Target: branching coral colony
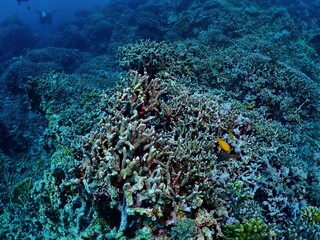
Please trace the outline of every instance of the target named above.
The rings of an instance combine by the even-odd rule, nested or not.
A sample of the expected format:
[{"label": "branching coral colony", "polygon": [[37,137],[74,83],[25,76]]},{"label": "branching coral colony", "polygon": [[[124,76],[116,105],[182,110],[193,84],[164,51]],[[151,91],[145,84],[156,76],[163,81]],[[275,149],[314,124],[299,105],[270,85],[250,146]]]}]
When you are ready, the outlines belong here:
[{"label": "branching coral colony", "polygon": [[[170,94],[166,87],[168,83],[157,78],[152,79],[146,75],[141,75],[131,70],[128,77],[121,78],[121,91],[116,92],[112,97],[106,95],[99,129],[87,135],[83,140],[83,145],[77,158],[74,172],[77,178],[63,184],[65,190],[75,183],[82,185],[86,195],[93,199],[96,213],[96,217],[109,219],[111,213],[115,216],[112,230],[106,233],[105,237],[118,238],[122,236],[133,237],[138,236],[143,231],[153,236],[170,236],[176,234],[177,224],[181,226],[180,221],[194,222],[191,237],[200,238],[206,236],[210,239],[223,236],[221,226],[222,222],[228,217],[229,201],[236,201],[230,197],[239,190],[239,197],[245,198],[251,194],[252,190],[249,186],[242,186],[238,177],[251,165],[249,148],[254,142],[245,130],[250,122],[246,117],[241,121],[235,121],[239,116],[223,109],[212,96],[201,94],[192,94],[181,86],[182,91],[179,96]],[[214,139],[218,136],[232,143],[245,139],[242,148],[230,153],[224,151]],[[233,136],[233,141],[229,137],[228,131],[235,128],[243,129],[241,136]],[[253,171],[247,178],[252,185],[255,180]]]},{"label": "branching coral colony", "polygon": [[[146,71],[141,71],[141,63],[137,68],[141,72],[131,71],[122,77],[118,87],[113,93],[102,95],[100,120],[96,127],[79,142],[73,146],[73,151],[63,158],[56,154],[59,161],[53,161],[51,173],[45,173],[45,179],[37,184],[32,193],[40,207],[40,225],[47,238],[67,237],[88,239],[229,239],[237,237],[241,239],[262,239],[299,234],[299,228],[295,224],[296,220],[303,219],[301,209],[307,208],[307,184],[300,173],[301,169],[297,166],[288,167],[277,164],[285,158],[293,159],[295,153],[289,142],[277,147],[280,143],[279,135],[282,130],[276,123],[266,120],[260,112],[241,110],[239,102],[229,99],[226,103],[220,95],[215,95],[209,92],[197,93],[197,87],[187,86],[182,82],[183,76],[173,74],[177,68],[165,66],[164,51],[156,52],[155,59],[162,59],[161,66],[155,62],[149,71],[153,76],[146,74],[149,64],[142,64]],[[269,130],[272,138],[262,138]],[[165,48],[163,44],[154,44],[155,48]],[[306,227],[306,233],[313,228]],[[271,134],[272,131],[280,131],[276,134]]]},{"label": "branching coral colony", "polygon": [[[67,182],[65,178],[59,186],[59,191],[70,196],[80,191],[81,195],[78,208],[87,212],[86,217],[79,215],[81,224],[77,224],[78,234],[90,237],[101,237],[118,238],[122,236],[134,237],[146,232],[153,236],[166,236],[177,235],[186,222],[195,229],[190,229],[192,237],[210,236],[211,238],[222,237],[221,224],[229,214],[226,204],[230,200],[227,196],[234,193],[235,180],[231,176],[242,170],[244,163],[249,164],[246,149],[240,149],[236,156],[243,155],[243,161],[232,159],[235,152],[228,157],[214,140],[218,135],[228,141],[228,129],[241,128],[249,123],[246,118],[235,126],[233,122],[237,116],[221,108],[215,99],[209,96],[189,93],[187,88],[182,89],[179,96],[170,94],[166,87],[168,80],[152,79],[146,75],[140,75],[132,70],[127,77],[122,78],[120,90],[111,97],[106,95],[103,102],[103,109],[97,130],[84,137],[82,146],[75,155],[75,167],[71,170],[75,177]],[[111,230],[106,228],[99,233],[82,229],[87,225],[93,226],[104,219],[110,225],[111,214],[115,216],[111,222]],[[54,205],[68,201],[64,198],[54,201]],[[223,160],[218,163],[220,155],[224,155]],[[249,137],[244,132],[242,138]],[[71,209],[76,207],[71,204]],[[85,199],[89,203],[84,204]],[[245,191],[245,186],[241,191]]]},{"label": "branching coral colony", "polygon": [[[199,96],[192,96],[186,91],[182,91],[180,96],[171,96],[166,90],[166,84],[157,78],[151,79],[146,75],[141,76],[137,72],[131,71],[128,79],[122,79],[122,92],[118,92],[110,99],[106,96],[106,107],[99,125],[99,130],[89,135],[84,140],[83,153],[79,163],[79,178],[88,194],[93,195],[97,205],[119,210],[119,225],[116,231],[107,236],[112,237],[119,237],[134,229],[139,230],[145,225],[149,226],[149,231],[156,235],[169,236],[169,231],[176,221],[191,217],[195,221],[197,228],[196,234],[203,235],[203,227],[210,236],[222,236],[220,226],[214,216],[214,212],[209,213],[205,210],[199,211],[204,203],[215,206],[216,211],[222,207],[222,202],[218,195],[225,191],[212,181],[211,171],[214,167],[218,157],[219,150],[214,140],[218,130],[223,131],[224,126],[218,120],[224,118],[215,100]],[[207,220],[203,220],[205,214]]]}]

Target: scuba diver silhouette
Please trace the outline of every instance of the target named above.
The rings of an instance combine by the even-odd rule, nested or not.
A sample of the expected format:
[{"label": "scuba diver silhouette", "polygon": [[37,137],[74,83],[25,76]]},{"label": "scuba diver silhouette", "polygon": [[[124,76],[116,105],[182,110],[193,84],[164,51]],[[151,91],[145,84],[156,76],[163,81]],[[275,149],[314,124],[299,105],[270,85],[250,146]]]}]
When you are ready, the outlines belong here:
[{"label": "scuba diver silhouette", "polygon": [[34,11],[39,14],[39,20],[40,24],[46,25],[47,24],[51,24],[52,22],[52,14],[56,12],[58,10],[49,11],[44,10],[40,11]]}]

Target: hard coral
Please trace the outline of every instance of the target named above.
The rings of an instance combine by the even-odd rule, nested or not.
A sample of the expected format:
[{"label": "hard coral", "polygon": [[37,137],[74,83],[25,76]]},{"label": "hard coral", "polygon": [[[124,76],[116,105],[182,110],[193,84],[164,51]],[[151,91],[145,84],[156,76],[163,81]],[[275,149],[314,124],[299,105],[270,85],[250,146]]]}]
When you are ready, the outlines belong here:
[{"label": "hard coral", "polygon": [[119,57],[120,66],[127,70],[135,70],[142,74],[145,72],[152,78],[159,75],[159,73],[164,72],[168,73],[173,76],[177,76],[183,75],[183,73],[189,72],[193,70],[191,64],[192,60],[185,50],[183,45],[179,47],[165,42],[158,42],[146,40],[143,40],[138,43],[132,44],[128,44],[120,48],[119,48],[117,56]]},{"label": "hard coral", "polygon": [[260,219],[252,219],[248,220],[245,220],[243,224],[238,223],[233,225],[227,223],[224,229],[225,239],[227,240],[231,239],[236,240],[261,240],[266,239],[271,236],[269,232],[268,231],[268,226]]},{"label": "hard coral", "polygon": [[[130,71],[128,77],[123,77],[120,83],[122,91],[115,92],[113,96],[105,96],[103,109],[98,129],[86,135],[83,140],[82,151],[77,160],[78,176],[87,194],[93,197],[95,204],[116,213],[118,220],[115,224],[116,228],[107,235],[111,237],[130,236],[135,234],[133,230],[139,230],[146,222],[155,228],[158,223],[162,226],[165,235],[170,235],[170,228],[177,226],[174,217],[196,219],[197,224],[196,231],[197,236],[222,236],[219,222],[214,219],[215,212],[209,212],[201,210],[203,205],[215,206],[211,210],[222,207],[222,202],[219,198],[224,190],[223,185],[230,181],[228,177],[221,183],[212,182],[211,171],[217,163],[219,150],[214,140],[220,131],[228,132],[224,123],[219,123],[220,118],[234,118],[229,112],[223,111],[213,97],[199,94],[192,94],[181,85],[181,89],[185,90],[178,97],[166,87],[170,84],[165,80],[138,74],[136,71]],[[235,166],[226,165],[230,174],[225,174],[223,170],[217,173],[229,177]],[[246,151],[239,150],[244,155]],[[159,234],[154,230],[153,235]]]}]

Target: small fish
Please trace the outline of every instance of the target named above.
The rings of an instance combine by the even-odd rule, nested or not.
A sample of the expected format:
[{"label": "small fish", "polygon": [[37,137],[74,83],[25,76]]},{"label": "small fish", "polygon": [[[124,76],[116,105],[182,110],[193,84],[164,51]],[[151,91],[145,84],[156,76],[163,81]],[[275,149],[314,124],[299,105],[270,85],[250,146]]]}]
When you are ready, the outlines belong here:
[{"label": "small fish", "polygon": [[217,156],[219,161],[226,161],[232,159],[239,159],[241,157],[240,154],[236,153],[233,154],[232,152],[232,154],[228,153],[219,153]]},{"label": "small fish", "polygon": [[223,150],[228,153],[232,152],[231,151],[231,148],[229,144],[225,141],[220,138],[216,138],[216,140],[221,148]]},{"label": "small fish", "polygon": [[234,136],[232,132],[232,131],[229,130],[228,132],[229,134],[229,138],[232,140],[234,140]]},{"label": "small fish", "polygon": [[255,106],[250,104],[246,106],[246,109],[251,110],[254,108],[254,107]]},{"label": "small fish", "polygon": [[106,80],[106,76],[105,78],[104,76],[100,78],[100,81],[103,83],[105,83],[107,79]]}]

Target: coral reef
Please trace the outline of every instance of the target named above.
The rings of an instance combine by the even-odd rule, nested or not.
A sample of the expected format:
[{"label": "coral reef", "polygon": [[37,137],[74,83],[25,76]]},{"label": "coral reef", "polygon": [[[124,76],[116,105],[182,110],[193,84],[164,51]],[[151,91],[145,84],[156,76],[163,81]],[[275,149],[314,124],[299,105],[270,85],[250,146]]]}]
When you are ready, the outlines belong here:
[{"label": "coral reef", "polygon": [[[46,63],[50,63],[55,64],[59,66],[59,71],[63,71],[69,73],[73,72],[83,63],[87,61],[92,56],[86,52],[82,52],[76,49],[59,48],[51,47],[46,48],[31,50],[26,53],[25,58],[33,63],[37,64]],[[39,74],[35,75],[39,77]],[[53,68],[49,70],[54,70]],[[48,70],[47,68],[47,72],[49,72]]]},{"label": "coral reef", "polygon": [[[264,108],[255,107],[247,109],[237,98],[227,98],[229,92],[221,89],[204,90],[203,86],[192,83],[194,76],[185,72],[185,63],[192,71],[196,71],[196,61],[171,45],[147,41],[129,45],[119,50],[120,64],[125,68],[135,68],[122,76],[118,87],[113,91],[88,95],[85,86],[78,89],[77,99],[70,95],[74,88],[62,88],[58,86],[68,86],[70,82],[84,84],[74,75],[52,73],[42,77],[30,78],[27,84],[30,104],[33,108],[44,112],[49,122],[46,132],[46,147],[52,153],[50,170],[46,171],[43,178],[35,183],[24,211],[32,211],[38,207],[40,217],[25,222],[21,230],[34,223],[39,227],[33,230],[48,238],[75,237],[102,239],[127,238],[183,238],[204,239],[241,238],[263,239],[274,236],[291,236],[298,231],[294,219],[304,219],[302,210],[306,208],[305,199],[309,198],[307,179],[310,173],[304,173],[308,166],[301,159],[297,146],[301,140],[293,137],[302,128],[294,122],[286,127],[277,118],[270,120],[268,113]],[[74,101],[81,102],[83,97],[88,104],[76,110]],[[306,221],[306,229],[312,228],[313,223]],[[18,218],[11,217],[9,221],[16,222]],[[90,112],[85,119],[83,110]],[[309,95],[311,101],[317,96]],[[2,218],[5,227],[9,224]],[[278,65],[274,64],[274,69],[276,73]],[[287,229],[288,221],[291,227]]]},{"label": "coral reef", "polygon": [[320,209],[316,207],[312,206],[307,206],[302,212],[302,214],[299,219],[289,227],[289,229],[286,235],[286,238],[291,239],[318,239],[320,236],[320,232],[319,217]]},{"label": "coral reef", "polygon": [[25,56],[20,58],[14,59],[1,76],[0,80],[7,89],[11,91],[12,94],[24,94],[24,85],[26,82],[28,77],[35,77],[52,71],[63,72],[61,71],[70,72],[74,72],[76,68],[80,66],[83,62],[87,60],[90,55],[86,53],[77,50],[73,50],[61,48],[45,48],[41,49],[37,49],[28,51]]},{"label": "coral reef", "polygon": [[[181,94],[169,91],[172,79],[151,78],[147,75],[141,75],[132,70],[128,76],[121,79],[119,89],[111,95],[104,95],[100,104],[102,110],[97,128],[86,135],[80,144],[73,145],[71,149],[58,149],[52,159],[51,172],[46,172],[44,180],[37,183],[33,193],[34,198],[38,199],[42,219],[39,223],[43,231],[50,231],[50,237],[67,236],[81,236],[85,238],[120,238],[125,236],[131,238],[145,234],[154,236],[203,238],[205,235],[212,239],[231,237],[244,225],[244,233],[240,237],[251,233],[249,225],[256,226],[258,230],[252,232],[252,239],[263,239],[272,234],[281,233],[282,229],[279,219],[291,218],[285,211],[289,202],[296,202],[294,193],[304,195],[305,186],[292,183],[291,169],[284,169],[280,179],[275,162],[258,153],[254,154],[251,149],[260,149],[264,152],[252,131],[250,119],[239,112],[238,103],[234,101],[230,105],[220,101],[223,99],[208,93],[192,93],[191,88],[176,81]],[[256,219],[269,218],[277,220],[277,226],[272,225],[268,231],[261,220],[249,220],[253,215]],[[218,136],[231,146],[230,152],[225,152],[215,140]],[[223,222],[242,218],[249,219],[243,224],[228,224],[223,231]],[[280,190],[273,193],[278,197],[266,198],[274,188]],[[284,188],[288,188],[284,197],[282,192]],[[71,223],[67,229],[64,222]],[[281,150],[277,154],[281,157]],[[267,175],[270,179],[266,183]],[[235,133],[230,135],[230,130]],[[150,228],[145,228],[146,223]]]},{"label": "coral reef", "polygon": [[[292,68],[285,64],[272,58],[250,52],[227,49],[227,51],[217,52],[211,60],[212,68],[221,72],[205,76],[205,79],[212,79],[209,84],[215,87],[222,85],[231,91],[239,94],[235,98],[242,99],[248,103],[254,104],[257,107],[264,106],[269,113],[271,118],[281,121],[298,123],[304,120],[313,120],[318,118],[319,111],[318,98],[319,85],[307,76],[296,69]],[[236,83],[241,82],[241,84]]]},{"label": "coral reef", "polygon": [[26,92],[28,96],[28,100],[30,108],[46,116],[46,120],[48,127],[43,133],[42,143],[45,150],[51,152],[55,149],[58,144],[65,144],[69,146],[68,142],[75,140],[76,136],[82,135],[89,129],[92,124],[92,120],[97,117],[98,113],[95,105],[99,98],[100,94],[98,89],[94,89],[89,85],[94,85],[91,78],[81,75],[75,74],[71,75],[55,72],[51,72],[40,77],[29,78],[25,85]]},{"label": "coral reef", "polygon": [[[2,138],[0,141],[0,147],[6,154],[13,155],[19,159],[25,158],[18,154],[29,152],[26,157],[30,158],[34,153],[39,151],[39,141],[38,136],[43,133],[45,126],[45,117],[39,114],[40,106],[36,106],[40,100],[36,94],[29,92],[29,86],[28,79],[38,77],[53,71],[58,72],[64,71],[67,72],[72,71],[87,59],[91,55],[75,50],[56,48],[29,50],[25,56],[12,60],[12,62],[2,74],[0,80],[2,87],[0,94],[3,101],[0,111],[1,132]],[[46,86],[41,89],[42,93],[48,96],[58,98],[57,92],[53,93],[57,88],[75,91],[72,87],[78,85],[71,83],[69,89],[52,83]],[[70,97],[74,95],[69,92]],[[63,85],[65,82],[61,82]]]},{"label": "coral reef", "polygon": [[222,87],[233,94],[233,98],[241,100],[254,105],[256,107],[263,107],[265,112],[270,114],[270,118],[291,123],[300,123],[304,120],[316,120],[319,116],[319,85],[303,73],[281,62],[269,57],[256,53],[252,53],[239,48],[214,49],[203,46],[203,49],[207,54],[200,53],[202,46],[197,43],[191,42],[188,44],[167,44],[163,42],[159,43],[148,41],[143,41],[136,44],[129,44],[119,50],[118,55],[120,59],[120,65],[126,69],[136,69],[141,73],[145,70],[152,76],[159,74],[161,77],[161,71],[169,72],[173,77],[190,76],[192,80],[202,82],[207,84],[212,88],[220,89]]},{"label": "coral reef", "polygon": [[[110,1],[109,7],[79,12],[76,19],[60,27],[56,35],[48,44],[56,47],[27,50],[25,55],[10,60],[0,79],[3,86],[0,91],[3,101],[0,111],[0,173],[2,180],[0,186],[0,239],[293,239],[318,239],[320,235],[319,118],[319,29],[317,22],[318,13],[312,9],[319,3],[311,3],[306,6],[283,5],[284,1],[191,1],[143,0],[127,1]],[[117,52],[119,67],[111,54]],[[63,47],[82,49],[86,52]]]}]

